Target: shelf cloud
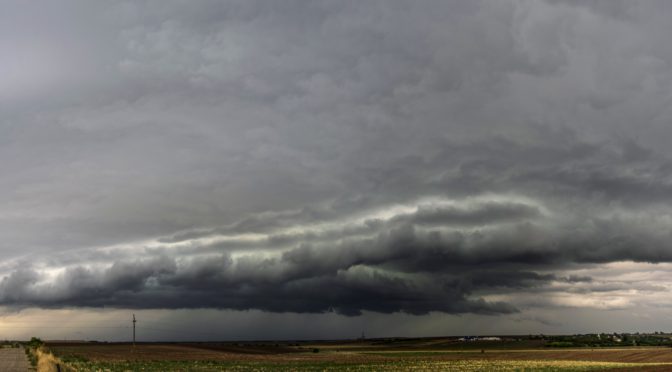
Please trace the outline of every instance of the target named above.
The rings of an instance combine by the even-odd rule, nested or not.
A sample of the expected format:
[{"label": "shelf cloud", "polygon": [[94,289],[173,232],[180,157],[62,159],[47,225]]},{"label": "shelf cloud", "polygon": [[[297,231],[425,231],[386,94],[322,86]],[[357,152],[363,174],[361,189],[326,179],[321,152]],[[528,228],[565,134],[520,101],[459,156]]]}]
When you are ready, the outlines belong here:
[{"label": "shelf cloud", "polygon": [[665,275],[672,260],[672,172],[670,91],[672,50],[668,42],[670,9],[665,1],[338,1],[109,1],[101,4],[74,0],[39,5],[7,0],[0,20],[0,136],[0,252],[0,305],[13,309],[110,309],[259,311],[270,316],[289,313],[335,315],[351,318],[369,314],[411,314],[418,319],[439,313],[466,316],[511,317],[562,329],[564,309],[657,309],[668,306],[655,298],[672,287]]}]

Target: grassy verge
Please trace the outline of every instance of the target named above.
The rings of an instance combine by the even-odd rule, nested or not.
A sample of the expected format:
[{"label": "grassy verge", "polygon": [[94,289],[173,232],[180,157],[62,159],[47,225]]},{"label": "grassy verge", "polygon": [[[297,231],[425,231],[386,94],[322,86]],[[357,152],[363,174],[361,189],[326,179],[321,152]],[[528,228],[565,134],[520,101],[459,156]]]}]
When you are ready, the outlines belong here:
[{"label": "grassy verge", "polygon": [[34,369],[37,367],[37,362],[38,358],[36,354],[36,349],[33,347],[24,347],[24,351],[29,361],[29,362]]}]

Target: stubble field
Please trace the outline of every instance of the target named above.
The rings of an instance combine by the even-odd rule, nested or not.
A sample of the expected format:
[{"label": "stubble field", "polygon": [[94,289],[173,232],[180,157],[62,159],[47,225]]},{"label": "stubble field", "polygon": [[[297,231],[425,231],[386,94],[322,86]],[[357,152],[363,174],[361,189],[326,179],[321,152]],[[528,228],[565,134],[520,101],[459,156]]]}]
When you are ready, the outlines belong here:
[{"label": "stubble field", "polygon": [[61,361],[62,367],[80,371],[220,371],[253,370],[257,371],[280,370],[304,371],[310,370],[343,371],[416,370],[467,371],[593,371],[597,370],[632,371],[638,370],[653,371],[672,370],[672,349],[667,348],[559,349],[542,348],[528,343],[504,344],[500,343],[467,345],[431,340],[431,341],[388,343],[366,342],[329,342],[272,344],[194,343],[168,344],[140,344],[134,347],[129,344],[65,343],[47,344],[47,348]]}]

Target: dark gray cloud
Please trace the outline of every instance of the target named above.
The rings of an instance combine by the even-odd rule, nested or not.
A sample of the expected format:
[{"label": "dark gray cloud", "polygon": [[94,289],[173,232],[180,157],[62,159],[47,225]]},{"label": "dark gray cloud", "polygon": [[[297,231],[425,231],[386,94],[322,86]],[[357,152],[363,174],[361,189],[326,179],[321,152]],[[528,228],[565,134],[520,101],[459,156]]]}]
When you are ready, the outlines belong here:
[{"label": "dark gray cloud", "polygon": [[[152,308],[187,308],[258,309],[276,312],[334,312],[347,315],[358,315],[362,311],[424,313],[435,311],[454,313],[506,313],[518,311],[515,305],[500,301],[486,301],[481,297],[500,291],[519,291],[589,293],[628,289],[623,283],[593,283],[593,279],[584,275],[561,276],[551,273],[582,265],[621,261],[672,262],[668,241],[669,233],[659,234],[624,221],[594,219],[583,225],[571,220],[562,225],[539,213],[540,208],[519,203],[476,202],[467,208],[419,206],[413,213],[400,212],[381,221],[365,235],[355,228],[327,230],[323,233],[302,234],[278,247],[269,244],[273,239],[255,238],[243,246],[223,248],[220,243],[198,245],[198,240],[190,241],[185,252],[167,242],[163,249],[149,249],[142,253],[144,259],[135,261],[127,258],[140,252],[120,250],[113,256],[122,260],[106,266],[105,260],[83,260],[90,262],[104,262],[86,267],[76,261],[63,271],[51,274],[44,270],[23,268],[9,275],[0,284],[0,300],[7,305],[55,307],[70,306]],[[661,286],[637,285],[638,290],[664,290]],[[361,221],[362,226],[372,225],[366,218]]]},{"label": "dark gray cloud", "polygon": [[[0,264],[0,304],[23,307],[206,308],[356,315],[371,312],[504,314],[549,306],[626,308],[634,299],[665,288],[617,266],[671,263],[672,189],[670,86],[669,6],[664,2],[594,1],[341,1],[201,1],[111,1],[101,5],[73,0],[38,6],[18,1],[4,2],[0,23],[0,135],[0,248],[5,258]],[[522,314],[519,319],[547,319],[533,314]]]}]

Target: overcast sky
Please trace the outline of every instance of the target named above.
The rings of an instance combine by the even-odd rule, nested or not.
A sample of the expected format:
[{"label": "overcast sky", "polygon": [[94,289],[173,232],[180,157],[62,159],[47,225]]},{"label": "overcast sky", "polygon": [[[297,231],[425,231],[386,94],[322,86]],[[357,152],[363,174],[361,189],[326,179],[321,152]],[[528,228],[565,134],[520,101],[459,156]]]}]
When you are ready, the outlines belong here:
[{"label": "overcast sky", "polygon": [[131,313],[138,315],[139,339],[198,339],[321,338],[432,335],[672,330],[672,147],[672,22],[672,4],[667,1],[393,1],[208,1],[42,1],[0,0],[0,331],[2,336],[126,340]]}]

